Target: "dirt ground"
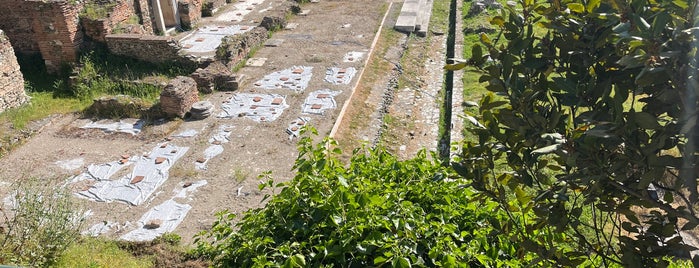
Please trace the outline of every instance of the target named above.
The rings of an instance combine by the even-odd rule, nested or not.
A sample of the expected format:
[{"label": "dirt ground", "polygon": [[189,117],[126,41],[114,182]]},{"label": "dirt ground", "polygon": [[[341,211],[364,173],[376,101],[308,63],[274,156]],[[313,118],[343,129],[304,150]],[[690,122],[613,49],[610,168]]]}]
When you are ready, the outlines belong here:
[{"label": "dirt ground", "polygon": [[[401,4],[397,2],[388,10],[389,2],[370,0],[322,0],[318,3],[307,3],[301,8],[311,10],[306,16],[291,16],[289,23],[298,23],[297,29],[275,32],[272,38],[285,40],[281,46],[260,48],[253,57],[269,58],[262,67],[245,67],[238,71],[249,78],[238,92],[217,92],[203,97],[216,105],[218,115],[221,104],[237,93],[270,93],[286,95],[289,106],[276,121],[259,123],[245,118],[222,119],[213,116],[201,121],[177,120],[149,126],[140,134],[107,134],[97,130],[79,129],[85,121],[74,115],[55,116],[45,121],[39,131],[23,145],[15,149],[0,159],[0,197],[8,196],[15,181],[33,178],[62,186],[67,179],[84,171],[88,165],[105,163],[118,160],[121,155],[140,155],[150,151],[173,135],[186,130],[195,130],[199,133],[195,137],[171,139],[170,143],[190,149],[170,170],[168,180],[142,205],[134,206],[116,202],[102,203],[76,198],[93,213],[87,220],[86,226],[105,221],[118,222],[122,228],[115,228],[105,235],[116,238],[133,229],[134,225],[123,225],[127,222],[135,223],[145,212],[171,198],[187,183],[205,180],[209,183],[184,198],[175,198],[177,202],[191,205],[192,209],[174,232],[181,235],[184,243],[191,243],[193,235],[211,226],[216,211],[227,210],[238,213],[260,206],[265,193],[258,190],[259,175],[270,170],[275,181],[287,181],[294,176],[292,167],[297,155],[296,139],[290,140],[285,131],[290,122],[300,116],[302,103],[309,93],[321,89],[342,91],[335,99],[340,107],[348,99],[359,78],[354,77],[349,85],[333,85],[323,81],[326,69],[332,67],[354,67],[361,71],[366,60],[348,63],[341,60],[345,53],[352,51],[368,52],[385,12],[389,14],[385,27],[391,29]],[[423,85],[401,99],[400,105],[391,107],[391,112],[399,114],[410,113],[417,124],[410,125],[412,129],[399,137],[395,142],[406,147],[400,150],[404,157],[409,157],[422,148],[433,149],[436,144],[434,114],[438,114],[438,108],[426,86],[442,83],[435,80],[440,74],[425,74]],[[251,85],[267,74],[300,65],[313,67],[313,76],[306,91],[298,93],[288,90],[261,90]],[[194,164],[208,146],[208,139],[222,125],[232,126],[230,142],[223,144],[225,151],[208,162],[206,170],[197,170]],[[373,97],[359,100],[376,110],[390,79],[391,72],[376,74],[370,85],[360,85],[365,88],[374,88]],[[339,106],[323,115],[302,115],[311,117],[311,123],[322,136],[329,134],[341,109]],[[430,39],[435,50],[427,58],[425,66],[435,66],[444,59],[432,59],[443,46],[444,37]],[[337,135],[362,135],[342,138],[347,139],[374,139],[372,131],[341,132]],[[77,164],[70,167],[61,167],[58,163],[72,160]],[[381,119],[365,126],[376,130]],[[399,43],[390,45],[395,50],[402,49]],[[386,53],[376,53],[373,57],[386,57]],[[260,16],[260,12],[252,12],[253,16]]]}]

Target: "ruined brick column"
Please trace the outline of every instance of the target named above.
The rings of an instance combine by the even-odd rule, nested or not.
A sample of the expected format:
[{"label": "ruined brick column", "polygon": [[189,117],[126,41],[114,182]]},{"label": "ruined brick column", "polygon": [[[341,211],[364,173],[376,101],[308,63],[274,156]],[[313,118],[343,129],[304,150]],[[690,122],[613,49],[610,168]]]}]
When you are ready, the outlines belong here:
[{"label": "ruined brick column", "polygon": [[170,81],[163,91],[161,92],[160,99],[161,108],[164,113],[169,116],[177,116],[183,118],[191,108],[193,104],[199,100],[197,86],[196,82],[191,77],[178,76]]},{"label": "ruined brick column", "polygon": [[0,29],[0,113],[7,109],[17,107],[27,102],[28,98],[24,90],[24,80],[15,56],[14,51],[9,41],[4,32]]}]

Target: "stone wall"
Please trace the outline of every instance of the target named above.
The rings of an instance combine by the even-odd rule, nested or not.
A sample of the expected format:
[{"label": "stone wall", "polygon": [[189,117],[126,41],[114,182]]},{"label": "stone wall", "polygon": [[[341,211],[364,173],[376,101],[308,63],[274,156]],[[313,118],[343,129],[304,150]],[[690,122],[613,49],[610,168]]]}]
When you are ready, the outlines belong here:
[{"label": "stone wall", "polygon": [[21,53],[41,53],[49,72],[58,72],[63,63],[75,62],[81,45],[83,41],[83,33],[80,28],[78,15],[83,6],[83,1],[51,0],[1,0],[0,5],[1,14],[0,27],[7,30],[6,34],[12,43],[15,50]]},{"label": "stone wall", "polygon": [[222,41],[221,48],[226,51],[224,55],[218,55],[219,60],[223,60],[229,68],[232,68],[245,59],[251,50],[264,44],[268,38],[268,30],[262,27],[255,27],[255,28],[242,34],[225,37]]},{"label": "stone wall", "polygon": [[132,0],[122,0],[118,1],[114,1],[112,7],[105,18],[89,18],[84,16],[80,19],[86,36],[90,37],[93,40],[101,42],[105,42],[105,36],[112,33],[117,28],[121,26],[124,27],[126,22],[131,16],[135,16],[134,1]]},{"label": "stone wall", "polygon": [[178,10],[180,14],[181,26],[186,29],[192,29],[201,18],[202,12],[202,0],[179,0],[178,3]]},{"label": "stone wall", "polygon": [[153,14],[151,5],[149,5],[149,0],[135,0],[134,4],[135,12],[139,15],[141,23],[143,27],[144,34],[154,34],[154,29],[153,25],[155,24],[153,16],[150,15]]},{"label": "stone wall", "polygon": [[14,51],[8,39],[2,30],[0,30],[0,112],[4,111],[7,109],[17,107],[27,102],[28,98],[24,90],[24,80],[15,56]]},{"label": "stone wall", "polygon": [[180,46],[178,42],[175,38],[168,36],[138,35],[139,34],[112,34],[105,37],[109,51],[114,54],[128,57],[152,63],[162,63],[185,60],[178,53]]}]

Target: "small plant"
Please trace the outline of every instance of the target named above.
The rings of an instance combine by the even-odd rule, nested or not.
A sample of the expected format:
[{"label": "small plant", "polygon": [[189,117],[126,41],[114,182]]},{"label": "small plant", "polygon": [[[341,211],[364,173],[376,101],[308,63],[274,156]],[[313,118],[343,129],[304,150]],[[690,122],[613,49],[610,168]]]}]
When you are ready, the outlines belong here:
[{"label": "small plant", "polygon": [[80,235],[79,231],[83,223],[83,211],[72,201],[70,193],[61,189],[57,190],[44,182],[37,179],[31,179],[17,184],[14,193],[10,198],[12,202],[6,202],[0,211],[0,250],[0,263],[24,265],[35,267],[47,266],[55,262],[65,249],[73,243]]}]

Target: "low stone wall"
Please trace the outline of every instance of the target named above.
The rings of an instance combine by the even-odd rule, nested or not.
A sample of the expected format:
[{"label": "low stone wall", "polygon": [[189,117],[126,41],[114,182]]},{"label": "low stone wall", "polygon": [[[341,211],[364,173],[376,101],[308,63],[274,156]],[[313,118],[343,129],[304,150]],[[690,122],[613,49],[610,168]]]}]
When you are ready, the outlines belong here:
[{"label": "low stone wall", "polygon": [[135,16],[135,13],[133,0],[125,0],[123,1],[115,1],[106,18],[95,18],[81,17],[81,22],[86,36],[90,37],[93,40],[101,42],[105,42],[105,36],[112,33],[119,25],[127,21],[131,16]]},{"label": "low stone wall", "polygon": [[7,109],[17,107],[27,102],[28,98],[24,90],[24,80],[15,56],[14,51],[7,37],[1,29],[0,32],[0,113]]},{"label": "low stone wall", "polygon": [[139,34],[112,34],[105,37],[108,48],[111,53],[153,63],[163,63],[186,60],[178,54],[180,47],[178,42],[175,38],[168,36],[138,35]]},{"label": "low stone wall", "polygon": [[255,27],[254,29],[239,35],[229,36],[225,37],[222,42],[219,49],[226,52],[222,55],[217,55],[219,60],[223,60],[229,68],[232,68],[246,58],[252,49],[263,45],[268,40],[268,30],[262,27]]},{"label": "low stone wall", "polygon": [[237,90],[243,77],[241,74],[233,74],[230,69],[221,62],[217,61],[210,64],[205,68],[200,68],[190,75],[196,82],[199,92],[208,94],[213,92],[214,90],[225,91],[232,91]]}]

